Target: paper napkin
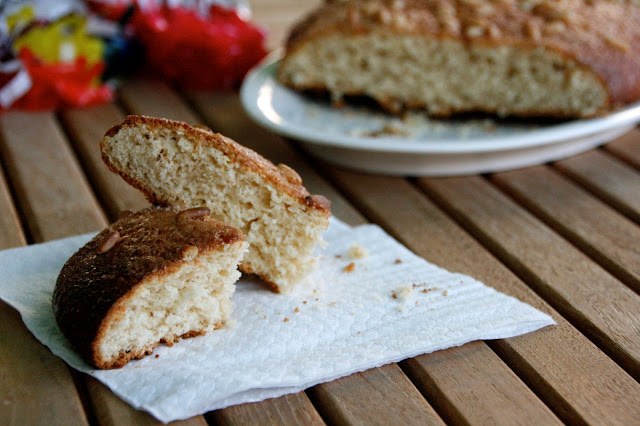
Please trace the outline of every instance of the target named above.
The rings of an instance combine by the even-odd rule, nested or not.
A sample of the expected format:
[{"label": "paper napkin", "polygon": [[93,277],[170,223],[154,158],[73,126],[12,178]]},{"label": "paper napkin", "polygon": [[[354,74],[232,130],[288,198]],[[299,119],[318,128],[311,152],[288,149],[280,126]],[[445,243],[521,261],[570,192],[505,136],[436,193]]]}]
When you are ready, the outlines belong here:
[{"label": "paper napkin", "polygon": [[237,283],[232,324],[202,337],[184,340],[171,347],[159,346],[152,355],[117,370],[94,370],[78,356],[57,328],[51,306],[51,297],[57,276],[65,261],[93,236],[86,235],[0,252],[0,297],[19,311],[27,327],[37,338],[71,366],[97,378],[134,407],[145,410],[163,422],[182,419],[235,404],[257,401],[294,392],[359,371],[476,340],[506,338],[530,332],[555,323],[551,317],[513,298],[500,293],[468,276],[448,272],[418,257],[374,225],[351,227],[334,218],[325,236],[328,245],[321,253],[317,270],[289,295],[274,294],[256,280],[244,277]]}]

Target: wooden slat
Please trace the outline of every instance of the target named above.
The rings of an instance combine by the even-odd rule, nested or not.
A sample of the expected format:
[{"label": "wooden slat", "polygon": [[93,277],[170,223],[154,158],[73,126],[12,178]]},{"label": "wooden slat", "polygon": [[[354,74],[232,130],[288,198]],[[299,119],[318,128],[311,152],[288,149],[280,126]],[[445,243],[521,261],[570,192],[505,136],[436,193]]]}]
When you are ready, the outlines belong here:
[{"label": "wooden slat", "polygon": [[[3,149],[10,176],[20,200],[20,207],[26,217],[31,233],[36,243],[89,231],[99,230],[107,225],[107,221],[70,149],[68,144],[54,116],[48,113],[35,114],[9,113],[0,117],[2,125]],[[111,401],[113,409],[100,412],[107,417],[96,418],[100,424],[123,424],[127,419],[138,417],[134,409],[117,398],[110,398],[111,391],[98,381],[87,387],[94,407],[105,401]],[[64,400],[56,395],[56,399]]]},{"label": "wooden slat", "polygon": [[202,124],[198,116],[186,105],[181,97],[177,95],[174,91],[161,81],[142,77],[137,78],[132,78],[123,83],[118,93],[121,101],[129,113],[170,119],[182,121],[192,124]]},{"label": "wooden slat", "polygon": [[61,112],[60,117],[65,129],[69,135],[98,196],[108,213],[109,218],[112,222],[117,218],[119,213],[124,210],[136,211],[143,208],[149,204],[141,193],[129,185],[121,178],[110,171],[102,161],[99,147],[99,143],[107,129],[123,120],[125,115],[113,104],[108,104],[88,109],[69,110]]},{"label": "wooden slat", "polygon": [[321,0],[308,0],[304,1],[296,0],[265,0],[258,2],[253,1],[251,5],[255,23],[266,30],[267,38],[267,48],[271,50],[283,45],[290,30],[293,25],[321,3]]},{"label": "wooden slat", "polygon": [[444,350],[407,360],[402,363],[403,368],[411,377],[421,391],[444,418],[448,424],[477,424],[510,425],[515,424],[548,425],[561,423],[553,413],[530,391],[524,388],[522,382],[484,342],[472,342],[461,347]]},{"label": "wooden slat", "polygon": [[[640,327],[640,297],[563,239],[480,177],[431,180],[421,180],[421,184],[450,208],[452,212],[465,222],[475,235],[505,263],[560,312],[592,340],[597,343],[612,357],[636,378],[640,377],[640,344],[638,338]],[[493,177],[515,186],[518,180],[513,171]],[[541,188],[546,186],[543,175],[533,174],[539,179],[532,180]],[[582,208],[578,203],[573,206],[576,210],[575,222],[580,220],[578,211]],[[537,191],[538,202],[544,203],[544,191]],[[564,200],[569,205],[575,200],[567,194]]]},{"label": "wooden slat", "polygon": [[640,170],[640,132],[637,128],[614,141],[604,145],[604,149],[627,162]]},{"label": "wooden slat", "polygon": [[22,211],[34,240],[43,241],[100,229],[105,222],[105,218],[92,192],[84,183],[84,176],[69,147],[65,142],[65,138],[53,115],[48,113],[37,114],[11,112],[0,115],[0,126],[4,140],[3,149],[4,160]]},{"label": "wooden slat", "polygon": [[[640,224],[640,172],[616,160],[602,150],[591,150],[581,154],[555,163],[555,167],[578,182],[618,211],[636,222],[636,224]],[[640,142],[637,149],[640,150]]]},{"label": "wooden slat", "polygon": [[297,393],[270,400],[268,409],[265,409],[265,401],[257,403],[253,403],[233,406],[223,410],[219,410],[212,412],[208,417],[217,425],[254,425],[258,426],[267,424],[272,425],[286,424],[297,425],[313,425],[317,426],[325,424],[322,419],[315,409],[309,407],[309,401],[304,393]]},{"label": "wooden slat", "polygon": [[[2,424],[52,424],[56,421],[60,424],[87,424],[82,404],[69,371],[61,360],[56,357],[29,332],[16,311],[4,302],[0,301],[0,419]],[[6,184],[0,171],[0,250],[26,245],[26,241]],[[43,420],[41,412],[47,412],[51,417]]]},{"label": "wooden slat", "polygon": [[[333,214],[353,225],[363,222],[362,216],[355,214],[351,205],[347,204],[343,196],[332,187],[311,168],[306,160],[280,138],[258,127],[250,122],[236,97],[232,96],[212,96],[200,93],[191,93],[190,97],[193,103],[216,129],[254,149],[276,162],[283,162],[290,165],[300,173],[306,186],[313,192],[322,193],[331,200]],[[450,395],[452,400],[459,400],[464,420],[472,423],[481,415],[494,417],[509,419],[505,414],[506,406],[510,405],[510,414],[520,413],[522,418],[528,417],[544,419],[548,423],[553,423],[554,417],[542,403],[519,380],[515,379],[507,366],[502,363],[490,349],[484,345],[485,356],[495,358],[491,368],[497,368],[490,373],[484,363],[474,363],[471,369],[476,373],[470,381],[468,376],[460,377],[455,368],[447,370],[445,375],[450,375],[450,380],[438,380],[437,386],[444,388],[441,392]],[[492,398],[477,398],[482,392],[459,385],[463,383],[483,383],[483,377],[490,377],[493,373],[508,378],[498,386],[504,395],[508,396],[503,404],[495,405]],[[358,404],[357,400],[352,402],[332,403],[334,409],[343,408],[334,417],[350,418],[350,407]],[[340,398],[359,398],[363,393],[352,394],[341,392]],[[326,384],[313,389],[314,394],[322,393],[319,387],[332,385]],[[423,393],[430,392],[430,388],[420,387]],[[330,397],[326,396],[321,402],[330,402]],[[424,373],[436,375],[435,370]],[[501,410],[492,411],[495,406]],[[458,349],[451,350],[454,354]],[[337,392],[333,387],[331,392]]]},{"label": "wooden slat", "polygon": [[[437,207],[406,181],[400,179],[356,174],[335,169],[329,171],[342,190],[346,192],[371,219],[383,226],[416,253],[437,264],[450,270],[471,275],[502,292],[509,294],[553,316],[559,324],[519,337],[489,342],[490,346],[499,352],[501,356],[562,420],[572,422],[611,423],[633,423],[640,417],[640,408],[636,402],[640,396],[640,385],[525,285]],[[441,191],[446,195],[460,189],[456,187]],[[422,182],[434,187],[438,180]]]},{"label": "wooden slat", "polygon": [[[380,368],[372,369],[333,381],[313,388],[308,391],[317,406],[321,408],[323,414],[328,423],[337,424],[389,424],[382,419],[393,419],[393,424],[412,425],[439,425],[444,424],[430,405],[428,405],[418,390],[412,385],[404,374],[394,363]],[[380,401],[385,401],[384,405],[380,405]],[[383,415],[379,410],[385,410]]]},{"label": "wooden slat", "polygon": [[[493,175],[494,181],[504,188],[523,204],[582,250],[587,253],[633,289],[640,293],[640,227],[613,210],[546,166],[541,166]],[[592,290],[606,294],[610,298],[616,297],[615,284],[611,284],[609,279],[601,278],[602,285]],[[640,192],[636,192],[635,197],[640,199]],[[628,312],[640,312],[640,305],[637,310]],[[600,277],[600,274],[586,276]]]},{"label": "wooden slat", "polygon": [[[147,412],[135,410],[130,406],[119,398],[112,392],[105,388],[104,384],[93,378],[87,375],[86,380],[87,388],[93,397],[93,405],[96,417],[101,425],[111,426],[124,425],[133,425],[140,426],[161,424]],[[170,425],[191,426],[206,426],[207,423],[203,416],[195,416],[193,418],[181,421],[171,422]]]},{"label": "wooden slat", "polygon": [[13,204],[9,190],[2,173],[0,169],[0,250],[26,245],[26,240],[22,231],[19,216]]}]

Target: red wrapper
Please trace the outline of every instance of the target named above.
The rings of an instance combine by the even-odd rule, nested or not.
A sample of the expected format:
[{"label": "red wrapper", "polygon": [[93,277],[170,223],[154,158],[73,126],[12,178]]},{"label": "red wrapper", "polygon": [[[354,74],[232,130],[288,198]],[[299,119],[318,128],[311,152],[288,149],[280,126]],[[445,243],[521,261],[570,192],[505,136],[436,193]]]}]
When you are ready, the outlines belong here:
[{"label": "red wrapper", "polygon": [[47,64],[40,61],[27,49],[21,49],[19,57],[27,71],[32,83],[30,90],[12,104],[11,108],[34,111],[43,110],[52,110],[67,107],[86,107],[107,102],[113,99],[113,90],[104,84],[97,85],[93,82],[101,75],[105,65],[100,62],[88,68],[85,58],[79,58],[72,62],[67,63]]},{"label": "red wrapper", "polygon": [[248,70],[265,56],[264,35],[258,28],[240,18],[235,11],[218,6],[212,5],[208,17],[203,17],[190,9],[165,7],[148,11],[137,10],[132,18],[131,24],[136,37],[145,47],[147,61],[152,69],[160,73],[166,78],[184,87],[194,89],[230,89],[237,88]]}]

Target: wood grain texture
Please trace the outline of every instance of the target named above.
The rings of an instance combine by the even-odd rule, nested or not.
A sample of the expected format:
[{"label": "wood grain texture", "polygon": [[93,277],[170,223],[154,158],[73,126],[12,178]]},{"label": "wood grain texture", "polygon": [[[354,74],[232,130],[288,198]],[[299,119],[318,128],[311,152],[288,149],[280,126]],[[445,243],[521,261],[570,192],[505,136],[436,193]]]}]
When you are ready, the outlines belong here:
[{"label": "wood grain texture", "polygon": [[605,145],[604,144],[604,149],[638,169],[640,169],[640,130],[636,128],[637,129],[632,130],[623,136]]},{"label": "wood grain texture", "polygon": [[124,113],[113,104],[108,104],[88,109],[69,110],[61,112],[60,118],[79,156],[95,190],[96,194],[107,211],[110,221],[116,220],[120,212],[124,210],[137,211],[149,205],[142,193],[128,184],[119,176],[109,170],[102,160],[99,147],[99,143],[107,129],[116,124],[120,123],[124,118]]},{"label": "wood grain texture", "polygon": [[[216,425],[294,425],[311,425],[315,426],[324,425],[324,422],[304,393],[297,393],[266,401],[233,406],[223,410],[218,410],[210,413],[206,416]],[[269,409],[265,411],[265,402],[269,401]]]},{"label": "wood grain texture", "polygon": [[307,391],[329,424],[391,424],[414,425],[440,425],[445,424],[396,364],[390,364],[379,368],[372,369],[317,386]]},{"label": "wood grain texture", "polygon": [[[328,171],[337,183],[369,218],[380,224],[413,251],[428,260],[451,271],[468,274],[501,291],[550,314],[559,324],[519,337],[488,342],[518,375],[562,420],[571,422],[612,423],[624,424],[637,421],[640,415],[640,407],[635,403],[640,397],[640,385],[630,376],[531,290],[472,237],[462,229],[445,213],[408,182],[401,179],[364,175],[332,169]],[[441,192],[450,195],[459,188],[447,188]],[[422,183],[440,182],[434,179]],[[487,211],[495,211],[493,207]]]},{"label": "wood grain texture", "polygon": [[105,222],[105,217],[89,187],[85,184],[84,176],[53,114],[47,113],[34,113],[8,112],[0,115],[0,130],[3,141],[1,148],[8,173],[22,212],[27,222],[31,236],[37,241],[43,241],[100,229]]},{"label": "wood grain texture", "polygon": [[0,170],[0,250],[26,245],[26,239],[22,230],[18,214],[12,201],[10,192],[1,169]]},{"label": "wood grain texture", "polygon": [[[596,342],[631,374],[636,378],[640,377],[640,343],[638,339],[640,327],[640,297],[613,277],[582,253],[480,177],[462,178],[421,180],[420,184],[444,203],[456,217],[463,221],[476,237],[552,305],[591,339]],[[514,184],[517,180],[512,173],[519,172],[509,172],[493,177]],[[545,187],[543,176],[537,176],[532,186]],[[542,202],[543,194],[537,191],[538,200]],[[565,198],[566,204],[571,204],[574,198]],[[580,210],[581,206],[575,205],[575,210]]]},{"label": "wood grain texture", "polygon": [[[162,424],[148,413],[143,411],[136,410],[116,396],[103,384],[90,376],[86,376],[86,384],[87,388],[93,397],[92,401],[98,424],[105,426],[134,425],[139,426]],[[170,425],[191,426],[206,426],[207,423],[203,416],[196,416],[187,420],[171,422]]]},{"label": "wood grain texture", "polygon": [[[602,150],[591,150],[581,154],[555,163],[555,168],[579,183],[616,210],[631,219],[637,224],[640,224],[640,173],[633,168],[617,160]],[[637,149],[640,150],[640,143]]]},{"label": "wood grain texture", "polygon": [[[561,424],[560,420],[530,392],[522,389],[522,381],[482,342],[471,342],[466,345],[416,357],[402,362],[402,367],[412,378],[418,387],[431,403],[445,418],[446,424],[478,424],[509,425],[518,424],[541,425]],[[453,388],[458,392],[447,392]]]},{"label": "wood grain texture", "polygon": [[[552,171],[549,167],[540,166],[531,168],[496,174],[492,179],[535,214],[628,285],[640,294],[640,227],[586,192],[562,176]],[[613,298],[618,297],[613,284],[609,288],[607,296]],[[601,277],[603,284],[593,291],[605,290],[609,281]],[[635,196],[640,199],[640,191]],[[601,275],[594,273],[593,278]]]},{"label": "wood grain texture", "polygon": [[[83,425],[88,424],[82,404],[70,373],[63,361],[56,357],[29,332],[17,311],[0,300],[0,423],[8,425],[41,424],[56,424]],[[26,242],[14,206],[10,199],[4,180],[0,172],[0,250],[26,245]],[[51,417],[43,417],[42,412],[47,412]]]},{"label": "wood grain texture", "polygon": [[202,124],[199,118],[167,84],[159,80],[138,77],[129,79],[120,87],[118,93],[121,101],[128,113],[165,118],[175,120],[183,121],[189,124]]},{"label": "wood grain texture", "polygon": [[255,23],[266,30],[267,40],[267,49],[272,50],[283,45],[290,29],[298,20],[303,18],[308,13],[323,2],[320,0],[308,0],[304,1],[296,0],[263,0],[258,2],[253,1],[251,5]]}]

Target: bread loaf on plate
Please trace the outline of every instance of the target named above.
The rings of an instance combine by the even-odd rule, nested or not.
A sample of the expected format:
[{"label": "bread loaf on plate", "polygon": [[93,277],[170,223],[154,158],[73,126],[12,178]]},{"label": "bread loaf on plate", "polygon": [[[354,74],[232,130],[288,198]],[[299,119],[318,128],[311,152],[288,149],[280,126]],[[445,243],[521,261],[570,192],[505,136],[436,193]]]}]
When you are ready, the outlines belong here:
[{"label": "bread loaf on plate", "polygon": [[197,207],[208,207],[213,217],[244,232],[249,248],[239,267],[245,272],[257,274],[277,292],[287,292],[313,269],[315,259],[313,253],[315,247],[322,242],[322,232],[329,226],[330,202],[322,196],[309,194],[297,172],[285,165],[276,166],[255,152],[221,135],[201,127],[194,127],[182,122],[141,116],[129,116],[125,121],[109,130],[101,142],[102,157],[108,167],[144,193],[153,204],[178,208]]},{"label": "bread loaf on plate", "polygon": [[510,116],[593,117],[640,99],[640,1],[630,0],[330,0],[293,28],[286,44],[286,51],[278,72],[279,81],[293,89],[327,91],[336,102],[346,95],[366,96],[375,100],[385,109],[396,112],[409,108],[425,109],[431,116],[448,116],[456,113],[479,112]]},{"label": "bread loaf on plate", "polygon": [[53,293],[53,308],[56,320],[61,331],[88,362],[101,369],[122,367],[132,359],[138,359],[150,354],[159,343],[171,345],[182,338],[198,336],[221,327],[229,319],[231,311],[231,298],[240,274],[237,268],[245,249],[244,237],[240,231],[211,218],[207,209],[193,209],[177,212],[169,209],[149,208],[140,212],[127,214],[100,233],[71,257],[62,268]]}]

